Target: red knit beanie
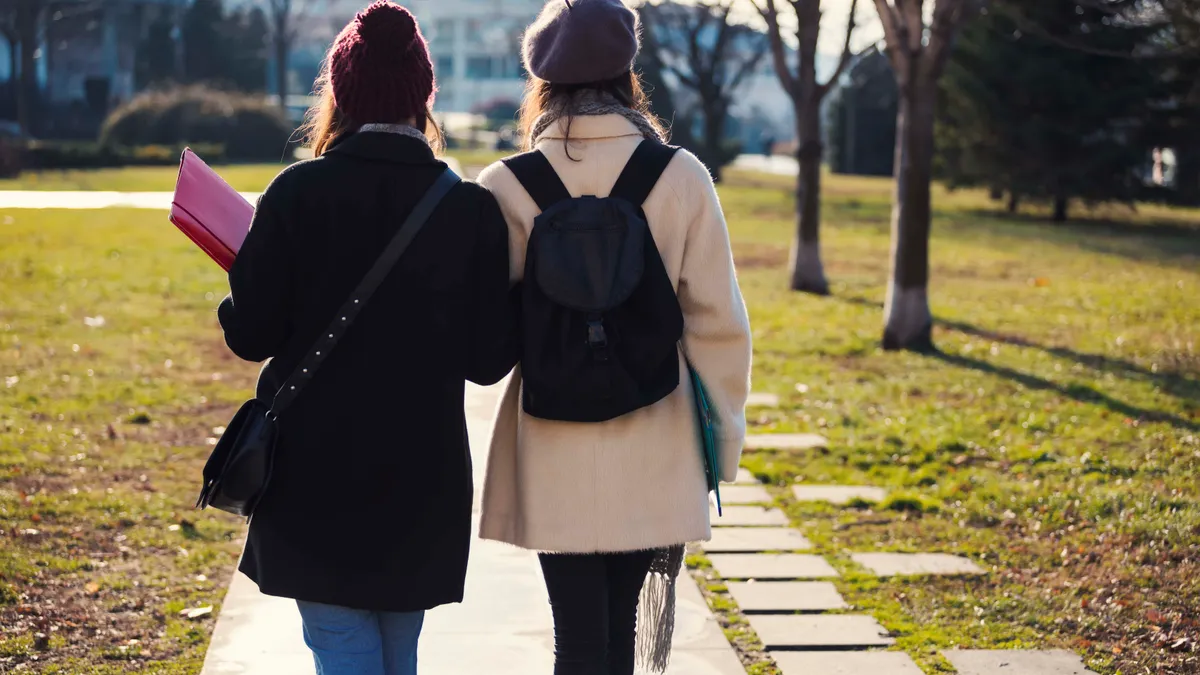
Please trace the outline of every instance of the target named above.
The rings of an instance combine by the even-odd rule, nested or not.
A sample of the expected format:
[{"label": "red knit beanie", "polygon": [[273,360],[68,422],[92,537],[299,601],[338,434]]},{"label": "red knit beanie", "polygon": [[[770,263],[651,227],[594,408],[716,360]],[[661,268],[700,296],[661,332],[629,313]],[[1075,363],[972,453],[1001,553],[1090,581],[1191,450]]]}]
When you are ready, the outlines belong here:
[{"label": "red knit beanie", "polygon": [[379,0],[360,13],[342,31],[333,43],[329,56],[330,82],[337,107],[356,124],[397,123],[407,118],[424,119],[426,106],[432,105],[436,84],[427,44],[414,16],[405,8],[386,0]]}]

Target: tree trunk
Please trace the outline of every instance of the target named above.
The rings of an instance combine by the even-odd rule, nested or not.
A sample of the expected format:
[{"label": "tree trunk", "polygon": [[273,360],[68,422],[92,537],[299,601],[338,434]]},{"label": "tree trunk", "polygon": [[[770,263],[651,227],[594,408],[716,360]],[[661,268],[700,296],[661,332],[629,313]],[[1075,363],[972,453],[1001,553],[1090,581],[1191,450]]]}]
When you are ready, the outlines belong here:
[{"label": "tree trunk", "polygon": [[1007,210],[1009,214],[1017,214],[1020,206],[1020,197],[1017,193],[1011,191],[1008,193]]},{"label": "tree trunk", "polygon": [[823,267],[820,248],[819,234],[821,211],[821,163],[823,154],[820,129],[820,101],[814,96],[810,96],[808,101],[797,104],[796,108],[800,113],[797,123],[799,172],[797,183],[797,229],[791,254],[791,290],[827,296],[830,291]]},{"label": "tree trunk", "polygon": [[885,308],[886,320],[883,345],[886,350],[930,351],[934,349],[932,341],[932,315],[928,304],[929,248],[936,84],[914,73],[901,90],[897,128],[895,197],[892,218],[892,269]]},{"label": "tree trunk", "polygon": [[707,156],[708,167],[714,181],[720,183],[723,175],[724,154],[723,141],[727,114],[721,110],[719,102],[707,102],[702,106],[704,117],[704,145]]},{"label": "tree trunk", "polygon": [[20,54],[19,41],[14,30],[14,32],[5,36],[9,44],[9,61],[10,67],[9,82],[15,94],[19,79],[19,66]]},{"label": "tree trunk", "polygon": [[39,0],[18,0],[16,22],[16,29],[20,42],[20,76],[17,88],[17,114],[19,127],[27,134],[33,135],[32,124],[37,115],[38,103],[40,96],[37,80],[36,54],[39,47],[38,25],[41,6]]},{"label": "tree trunk", "polygon": [[1062,223],[1067,222],[1069,215],[1069,198],[1059,195],[1054,198],[1053,211],[1053,221],[1057,223]]},{"label": "tree trunk", "polygon": [[279,98],[279,105],[286,115],[288,108],[288,86],[290,41],[286,35],[287,27],[286,20],[277,21],[277,30],[274,38],[277,91]]}]

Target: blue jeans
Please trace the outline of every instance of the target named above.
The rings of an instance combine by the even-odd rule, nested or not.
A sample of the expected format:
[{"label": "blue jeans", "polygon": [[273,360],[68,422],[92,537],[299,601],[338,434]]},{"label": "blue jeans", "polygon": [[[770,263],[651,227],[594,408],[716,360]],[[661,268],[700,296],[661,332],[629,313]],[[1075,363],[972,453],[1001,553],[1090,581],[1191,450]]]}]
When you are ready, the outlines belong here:
[{"label": "blue jeans", "polygon": [[417,648],[425,612],[398,613],[370,611],[299,601],[298,604],[303,624],[305,642],[314,654],[317,675],[417,675]]}]

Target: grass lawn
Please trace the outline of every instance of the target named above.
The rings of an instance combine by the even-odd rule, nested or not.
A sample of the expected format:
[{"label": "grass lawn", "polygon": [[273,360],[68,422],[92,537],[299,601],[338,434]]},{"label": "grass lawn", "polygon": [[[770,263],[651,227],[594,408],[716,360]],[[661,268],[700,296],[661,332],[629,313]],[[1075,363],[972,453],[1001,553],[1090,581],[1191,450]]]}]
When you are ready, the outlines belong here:
[{"label": "grass lawn", "polygon": [[[796,523],[845,575],[838,583],[854,610],[874,614],[929,673],[951,672],[936,652],[945,647],[1061,646],[1079,651],[1099,673],[1200,673],[1200,233],[1194,211],[1100,212],[1092,222],[1056,227],[1031,219],[997,217],[978,193],[937,194],[931,293],[940,355],[886,354],[879,350],[888,246],[889,183],[836,177],[826,184],[825,255],[835,294],[830,299],[796,295],[784,290],[792,204],[788,179],[733,173],[722,189],[756,337],[755,390],[780,394],[782,408],[752,413],[753,432],[814,431],[831,439],[828,452],[749,454],[744,462],[768,484]],[[215,434],[250,390],[256,368],[234,361],[222,345],[212,308],[227,287],[219,270],[153,211],[0,212],[0,672],[91,673],[197,673],[214,615],[186,619],[180,610],[218,605],[240,548],[243,524],[234,517],[192,510],[199,472]],[[848,551],[947,551],[970,555],[992,571],[984,579],[873,579],[850,563]],[[841,509],[792,503],[785,487],[797,481],[875,484],[892,490],[887,503]],[[775,673],[720,585],[712,583],[709,594],[756,675]],[[102,189],[170,189],[174,172],[164,169],[86,174]],[[260,190],[277,168],[229,167],[221,170],[244,190]],[[693,558],[697,575],[706,576],[703,558]]]},{"label": "grass lawn", "polygon": [[[14,179],[0,179],[0,191],[10,190],[91,191],[153,192],[174,190],[176,176],[174,170],[161,167],[130,167],[115,169],[31,172]],[[237,164],[214,167],[222,177],[239,191],[260,192],[287,165],[283,163],[270,164]],[[459,160],[464,168],[472,175],[506,154],[482,151],[454,151],[447,154]]]},{"label": "grass lawn", "polygon": [[[786,292],[787,243],[791,225],[790,181],[733,174],[723,191],[756,340],[755,389],[781,395],[781,409],[751,413],[751,432],[819,432],[830,439],[829,451],[748,454],[744,463],[769,485],[794,522],[841,571],[840,588],[855,609],[876,616],[928,673],[953,672],[937,651],[946,648],[1060,647],[1077,650],[1100,673],[1200,674],[1200,295],[1200,216],[1146,208],[1136,215],[1116,209],[1089,215],[1093,222],[1062,226],[992,215],[979,193],[936,193],[931,299],[937,318],[938,355],[888,354],[879,349],[888,254],[889,183],[837,177],[827,185],[825,254],[835,294],[825,299]],[[949,552],[969,555],[991,571],[985,579],[875,579],[850,562],[849,551]],[[880,485],[891,490],[887,502],[844,509],[795,502],[785,487],[797,482]],[[726,611],[731,634],[752,654],[755,643],[718,583],[711,600]],[[759,661],[751,673],[774,673],[772,666]]]}]

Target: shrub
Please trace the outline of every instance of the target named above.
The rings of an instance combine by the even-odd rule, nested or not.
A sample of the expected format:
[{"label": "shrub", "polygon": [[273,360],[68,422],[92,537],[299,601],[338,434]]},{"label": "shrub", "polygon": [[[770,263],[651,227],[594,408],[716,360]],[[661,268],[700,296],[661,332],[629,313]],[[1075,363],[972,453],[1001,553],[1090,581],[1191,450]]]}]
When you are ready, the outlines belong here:
[{"label": "shrub", "polygon": [[[126,166],[169,166],[178,164],[184,145],[143,146],[128,148],[91,142],[51,141],[32,141],[25,145],[21,168],[34,171],[96,169]],[[208,144],[192,144],[192,149],[210,163],[219,163],[225,160],[224,146]],[[3,164],[3,150],[0,148],[0,164]]]},{"label": "shrub", "polygon": [[201,86],[187,86],[148,92],[140,95],[111,113],[101,129],[100,142],[104,147],[175,146],[204,143],[224,146],[226,157],[231,160],[277,160],[287,152],[293,128],[282,112],[263,96],[221,91]]},{"label": "shrub", "polygon": [[0,138],[0,178],[11,178],[20,174],[22,167],[22,155],[19,143],[12,139]]}]

